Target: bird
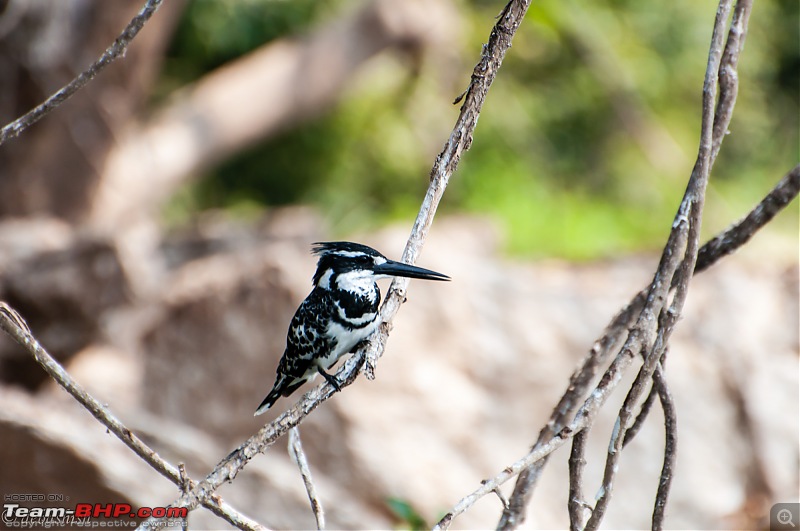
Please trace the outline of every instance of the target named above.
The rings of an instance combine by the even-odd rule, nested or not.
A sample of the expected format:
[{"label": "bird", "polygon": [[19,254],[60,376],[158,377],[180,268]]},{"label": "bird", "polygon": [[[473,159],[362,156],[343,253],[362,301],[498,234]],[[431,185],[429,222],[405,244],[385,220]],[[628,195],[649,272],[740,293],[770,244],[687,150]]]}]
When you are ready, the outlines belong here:
[{"label": "bird", "polygon": [[276,379],[272,389],[255,411],[256,416],[266,412],[281,396],[286,397],[319,374],[337,391],[341,389],[337,378],[327,372],[338,360],[372,335],[380,325],[379,308],[381,293],[376,281],[383,278],[396,277],[449,281],[450,277],[434,271],[390,260],[373,248],[352,241],[314,242],[311,252],[319,257],[312,281],[313,289],[296,311],[288,329],[286,347],[276,371]]}]

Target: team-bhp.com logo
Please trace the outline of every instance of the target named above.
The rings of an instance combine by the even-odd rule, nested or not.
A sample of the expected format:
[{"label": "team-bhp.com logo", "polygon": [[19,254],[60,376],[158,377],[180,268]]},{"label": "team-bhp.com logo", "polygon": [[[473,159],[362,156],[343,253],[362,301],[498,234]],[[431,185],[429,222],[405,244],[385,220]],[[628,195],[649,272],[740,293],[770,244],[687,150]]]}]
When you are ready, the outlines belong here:
[{"label": "team-bhp.com logo", "polygon": [[[104,527],[129,525],[134,526],[138,523],[132,519],[159,518],[184,518],[189,514],[186,507],[142,507],[135,509],[128,503],[109,503],[105,504],[97,503],[77,503],[74,509],[62,507],[26,507],[16,503],[5,503],[3,507],[2,518],[3,523],[10,528],[40,528],[77,526],[84,527]],[[110,519],[115,522],[109,522],[103,519]]]}]

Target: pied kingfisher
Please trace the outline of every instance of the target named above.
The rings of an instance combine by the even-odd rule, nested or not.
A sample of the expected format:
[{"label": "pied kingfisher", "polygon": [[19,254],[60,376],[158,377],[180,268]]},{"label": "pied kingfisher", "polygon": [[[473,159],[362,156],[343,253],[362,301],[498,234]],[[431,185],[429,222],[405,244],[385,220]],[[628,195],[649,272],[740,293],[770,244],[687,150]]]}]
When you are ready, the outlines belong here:
[{"label": "pied kingfisher", "polygon": [[336,378],[326,372],[342,357],[377,330],[380,323],[378,311],[381,295],[376,280],[393,276],[435,280],[451,280],[447,276],[427,269],[389,260],[376,250],[364,245],[348,242],[314,243],[312,250],[319,258],[313,280],[314,288],[297,310],[291,322],[287,336],[287,346],[278,366],[276,380],[272,389],[256,410],[255,415],[263,414],[282,396],[288,396],[303,384],[321,374],[337,391],[341,388]]}]

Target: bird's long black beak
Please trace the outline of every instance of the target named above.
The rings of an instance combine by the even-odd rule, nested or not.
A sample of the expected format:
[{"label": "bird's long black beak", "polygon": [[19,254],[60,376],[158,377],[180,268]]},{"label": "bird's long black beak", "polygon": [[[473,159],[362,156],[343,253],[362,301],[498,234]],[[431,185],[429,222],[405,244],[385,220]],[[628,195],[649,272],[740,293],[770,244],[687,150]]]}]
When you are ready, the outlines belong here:
[{"label": "bird's long black beak", "polygon": [[396,276],[421,279],[445,281],[452,280],[448,276],[434,271],[411,265],[399,262],[388,260],[386,263],[374,266],[374,273],[380,275]]}]

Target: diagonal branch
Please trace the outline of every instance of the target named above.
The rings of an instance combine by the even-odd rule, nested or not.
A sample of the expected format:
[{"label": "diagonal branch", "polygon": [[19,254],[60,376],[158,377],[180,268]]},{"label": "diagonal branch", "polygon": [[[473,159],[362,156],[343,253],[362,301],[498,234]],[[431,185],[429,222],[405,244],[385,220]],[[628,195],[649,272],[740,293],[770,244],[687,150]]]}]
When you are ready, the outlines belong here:
[{"label": "diagonal branch", "polygon": [[770,221],[797,196],[800,189],[800,164],[798,164],[785,175],[763,200],[742,219],[710,240],[700,249],[695,267],[695,274],[708,268],[722,257],[732,253],[747,242],[755,233]]},{"label": "diagonal branch", "polygon": [[[43,348],[31,333],[23,318],[12,308],[0,300],[0,328],[8,334],[34,358],[53,379],[136,454],[159,473],[180,487],[194,487],[195,483],[177,468],[162,458],[140,439],[103,405],[89,393],[65,371],[63,367]],[[216,514],[239,529],[248,530],[264,530],[263,526],[243,515],[224,502],[219,496],[209,497],[202,499],[202,504]]]},{"label": "diagonal branch", "polygon": [[299,428],[295,427],[290,430],[288,447],[290,455],[299,468],[309,499],[315,518],[318,530],[324,530],[325,526],[324,511],[317,495],[306,456],[303,450],[299,432]]},{"label": "diagonal branch", "polygon": [[592,508],[585,500],[582,492],[583,486],[583,473],[586,463],[584,455],[588,432],[586,430],[582,430],[573,436],[573,445],[568,463],[569,469],[569,486],[568,511],[570,522],[570,531],[577,531],[584,528],[586,519],[585,518],[586,510]]},{"label": "diagonal branch", "polygon": [[0,129],[0,145],[11,139],[15,138],[30,126],[55,109],[81,89],[116,59],[124,55],[127,48],[145,24],[162,4],[163,0],[147,0],[143,7],[116,39],[92,65],[42,103],[21,117]]}]

